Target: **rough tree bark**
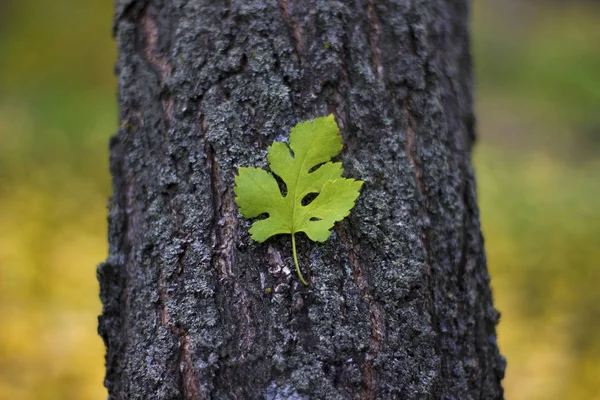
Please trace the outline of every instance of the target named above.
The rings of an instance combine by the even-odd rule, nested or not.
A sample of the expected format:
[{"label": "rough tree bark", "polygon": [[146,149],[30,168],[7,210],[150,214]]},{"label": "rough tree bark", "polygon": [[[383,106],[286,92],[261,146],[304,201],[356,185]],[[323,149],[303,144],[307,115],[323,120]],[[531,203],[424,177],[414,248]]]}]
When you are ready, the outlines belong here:
[{"label": "rough tree bark", "polygon": [[[504,362],[497,348],[495,330],[499,315],[493,306],[479,219],[470,153],[474,138],[471,65],[468,30],[468,0],[252,0],[118,0],[114,28],[118,44],[120,131],[111,141],[111,169],[114,193],[109,209],[109,257],[98,269],[103,306],[98,329],[107,346],[105,383],[111,399],[501,399]],[[318,245],[299,235],[299,261],[311,286],[303,287],[294,274],[289,236],[274,238],[259,246],[247,234],[250,223],[239,216],[232,191],[237,166],[266,166],[266,147],[274,140],[284,140],[295,122],[334,113],[346,146],[340,158],[348,175],[366,181],[351,216],[337,224],[329,241]]]}]

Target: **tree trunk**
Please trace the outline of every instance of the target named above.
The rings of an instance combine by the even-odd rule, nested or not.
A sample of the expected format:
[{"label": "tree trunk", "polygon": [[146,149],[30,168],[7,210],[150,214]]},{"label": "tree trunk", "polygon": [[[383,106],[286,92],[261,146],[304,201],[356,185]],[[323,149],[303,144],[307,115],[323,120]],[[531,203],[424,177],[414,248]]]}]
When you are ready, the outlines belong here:
[{"label": "tree trunk", "polygon": [[[470,157],[474,134],[467,0],[422,0],[354,1],[316,0],[118,0],[114,29],[118,44],[120,131],[111,141],[111,169],[114,192],[109,211],[109,257],[98,269],[103,306],[98,329],[106,344],[106,384],[111,399],[501,399],[505,363],[497,348],[495,329],[499,316],[492,302]],[[281,235],[257,245],[246,232],[252,222],[242,219],[233,200],[234,177],[238,166],[266,167],[266,149],[273,140],[285,140],[294,123],[333,113],[340,127],[345,147],[340,157],[347,175],[366,182],[350,216],[335,226],[333,236],[323,245],[297,235],[299,262],[310,285],[305,288],[295,276],[289,235]]]}]

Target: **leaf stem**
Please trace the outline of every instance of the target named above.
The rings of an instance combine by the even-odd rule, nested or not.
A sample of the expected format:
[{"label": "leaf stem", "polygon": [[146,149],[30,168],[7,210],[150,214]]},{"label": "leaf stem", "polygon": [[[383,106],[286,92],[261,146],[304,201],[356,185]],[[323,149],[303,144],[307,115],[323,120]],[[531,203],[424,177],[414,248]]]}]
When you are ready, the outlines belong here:
[{"label": "leaf stem", "polygon": [[298,262],[297,257],[296,247],[294,233],[291,234],[292,238],[292,244],[293,256],[297,273],[299,278],[304,285],[308,287],[308,282],[304,279],[301,273]]}]

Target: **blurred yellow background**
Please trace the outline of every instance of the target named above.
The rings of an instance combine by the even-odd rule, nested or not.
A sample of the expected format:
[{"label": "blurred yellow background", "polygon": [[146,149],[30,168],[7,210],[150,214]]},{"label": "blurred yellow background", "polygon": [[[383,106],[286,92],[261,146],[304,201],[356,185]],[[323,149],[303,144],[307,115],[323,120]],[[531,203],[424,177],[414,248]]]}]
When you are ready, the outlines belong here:
[{"label": "blurred yellow background", "polygon": [[[500,347],[508,362],[505,384],[507,399],[600,399],[600,178],[600,2],[566,1],[475,0],[472,26],[479,138],[474,155],[486,246],[496,303],[503,315],[499,329]],[[117,128],[116,81],[112,73],[116,47],[110,36],[113,2],[96,0],[1,0],[0,5],[0,399],[106,399],[103,383],[103,343],[96,333],[97,317],[101,309],[94,267],[106,257],[106,205],[110,190],[107,141]]]}]

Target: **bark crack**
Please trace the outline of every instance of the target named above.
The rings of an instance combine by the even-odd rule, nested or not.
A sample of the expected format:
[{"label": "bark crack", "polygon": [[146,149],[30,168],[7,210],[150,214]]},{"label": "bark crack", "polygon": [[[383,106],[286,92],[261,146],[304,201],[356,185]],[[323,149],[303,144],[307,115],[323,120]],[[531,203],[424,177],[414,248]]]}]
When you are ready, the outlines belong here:
[{"label": "bark crack", "polygon": [[194,369],[194,365],[190,349],[189,338],[189,334],[183,331],[183,329],[179,328],[180,367],[182,375],[182,383],[183,395],[186,400],[193,400],[201,398],[201,392],[197,377]]},{"label": "bark crack", "polygon": [[371,48],[373,67],[376,76],[379,81],[383,81],[384,70],[381,59],[381,50],[379,46],[379,42],[381,30],[379,20],[376,11],[376,0],[369,0],[368,5],[368,18],[370,27],[369,38],[369,47]]},{"label": "bark crack", "polygon": [[[212,268],[218,271],[222,280],[233,280],[233,302],[241,304],[232,308],[242,311],[235,316],[239,322],[238,344],[242,354],[251,354],[256,334],[256,330],[253,324],[252,303],[243,283],[240,283],[233,270],[235,263],[235,243],[238,223],[232,190],[224,184],[219,169],[216,154],[212,145],[207,141],[205,147],[205,151],[207,159],[207,166],[210,172],[212,188],[213,210],[213,252],[211,262]],[[201,128],[205,133],[207,128],[205,119],[201,117]]]},{"label": "bark crack", "polygon": [[[424,252],[424,260],[426,267],[426,271],[429,294],[428,304],[433,330],[436,334],[435,345],[436,354],[439,354],[441,345],[440,340],[439,322],[435,308],[436,301],[435,290],[435,280],[433,276],[433,263],[431,259],[431,249],[429,237],[430,214],[429,211],[429,200],[423,179],[423,171],[417,148],[417,140],[415,127],[416,123],[411,110],[410,99],[407,97],[404,101],[404,111],[406,118],[407,133],[406,136],[406,147],[405,151],[409,160],[413,166],[415,173],[415,179],[418,191],[422,200],[422,213],[424,218],[426,218],[426,223],[421,225],[421,242]],[[437,389],[433,389],[435,394]]]},{"label": "bark crack", "polygon": [[353,272],[355,283],[361,297],[366,303],[369,310],[370,336],[369,350],[367,352],[363,366],[363,375],[365,383],[365,388],[362,399],[372,400],[376,399],[379,388],[379,377],[374,365],[385,339],[386,324],[385,323],[385,312],[382,306],[370,292],[370,285],[365,272],[358,259],[357,252],[358,245],[352,241],[351,236],[342,230],[340,236],[344,242],[348,243],[350,247],[348,255],[348,261]]},{"label": "bark crack", "polygon": [[[155,20],[151,17],[151,8],[147,6],[141,19],[142,31],[143,35],[142,40],[143,44],[143,54],[146,59],[159,74],[161,85],[164,88],[165,83],[172,73],[172,68],[167,59],[158,53],[158,40],[159,36],[158,27]],[[170,125],[174,114],[174,101],[169,95],[162,99],[162,106],[168,125]]]},{"label": "bark crack", "polygon": [[290,13],[287,0],[277,0],[280,8],[281,14],[290,31],[294,44],[294,51],[300,61],[300,53],[304,46],[304,41],[301,29],[299,25],[295,22]]},{"label": "bark crack", "polygon": [[224,16],[224,18],[228,18],[231,16],[232,10],[232,0],[225,0],[225,4],[226,10]]},{"label": "bark crack", "polygon": [[141,20],[144,43],[143,52],[145,57],[155,68],[159,73],[162,83],[171,75],[172,70],[168,62],[163,56],[158,54],[157,47],[159,34],[158,31],[158,27],[155,20],[150,16],[150,7],[147,7]]},{"label": "bark crack", "polygon": [[179,347],[178,355],[179,357],[179,366],[181,381],[181,385],[180,389],[184,399],[189,400],[197,399],[201,397],[201,390],[196,372],[194,368],[193,356],[190,347],[190,338],[186,329],[176,322],[172,322],[172,319],[168,311],[167,305],[169,298],[166,281],[162,267],[159,268],[158,287],[160,320],[161,324],[171,332],[177,339]]},{"label": "bark crack", "polygon": [[240,326],[239,345],[242,352],[242,357],[247,356],[252,354],[251,350],[252,350],[254,343],[254,339],[256,335],[256,328],[252,322],[253,320],[251,305],[252,305],[247,292],[244,288],[242,284],[236,283],[234,290],[237,300],[242,305],[236,308],[241,311],[239,316]]},{"label": "bark crack", "polygon": [[410,101],[407,97],[404,101],[404,110],[407,122],[406,145],[406,153],[410,162],[413,166],[415,173],[415,177],[417,188],[423,200],[423,209],[426,215],[428,214],[429,206],[429,201],[424,187],[423,178],[423,173],[420,161],[417,152],[416,142],[415,123],[411,110]]},{"label": "bark crack", "polygon": [[207,142],[205,148],[205,152],[207,156],[207,166],[210,172],[212,188],[213,208],[213,225],[214,229],[212,266],[219,271],[222,279],[234,278],[233,267],[234,261],[235,240],[237,228],[237,219],[235,215],[235,209],[234,200],[231,189],[224,185],[218,167],[215,152],[212,146]]}]

